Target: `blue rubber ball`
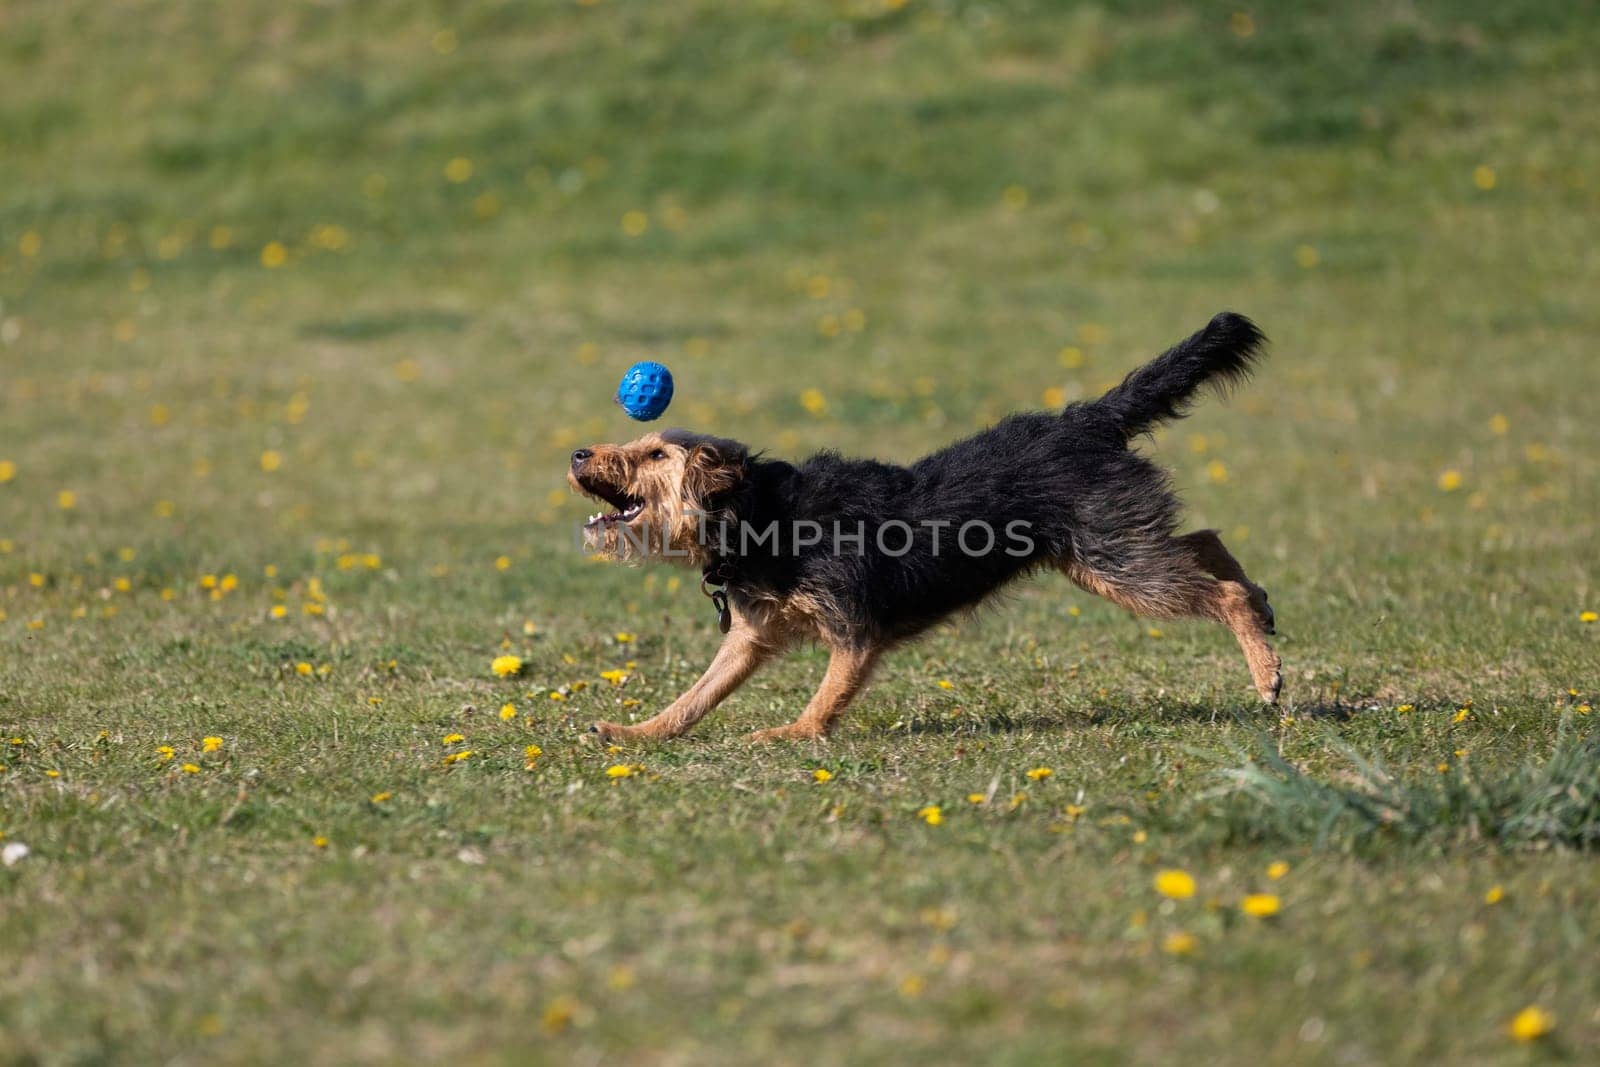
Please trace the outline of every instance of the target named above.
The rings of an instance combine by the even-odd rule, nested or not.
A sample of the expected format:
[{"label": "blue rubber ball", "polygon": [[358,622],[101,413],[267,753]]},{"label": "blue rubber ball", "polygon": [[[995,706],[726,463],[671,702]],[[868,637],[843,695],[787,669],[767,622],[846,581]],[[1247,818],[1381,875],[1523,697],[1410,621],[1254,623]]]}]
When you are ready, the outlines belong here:
[{"label": "blue rubber ball", "polygon": [[651,361],[642,361],[631,366],[620,381],[615,400],[631,418],[641,421],[650,421],[662,416],[673,397],[673,379],[669,370],[662,364]]}]

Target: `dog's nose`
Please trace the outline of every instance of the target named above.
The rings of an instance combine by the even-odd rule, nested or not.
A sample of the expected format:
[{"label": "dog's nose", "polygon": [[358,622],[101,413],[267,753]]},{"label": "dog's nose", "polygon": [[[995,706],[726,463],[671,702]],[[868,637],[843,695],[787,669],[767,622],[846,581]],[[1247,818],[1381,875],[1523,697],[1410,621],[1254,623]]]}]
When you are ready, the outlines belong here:
[{"label": "dog's nose", "polygon": [[571,458],[571,466],[575,470],[582,466],[585,461],[592,457],[593,453],[591,449],[578,449],[573,452]]}]

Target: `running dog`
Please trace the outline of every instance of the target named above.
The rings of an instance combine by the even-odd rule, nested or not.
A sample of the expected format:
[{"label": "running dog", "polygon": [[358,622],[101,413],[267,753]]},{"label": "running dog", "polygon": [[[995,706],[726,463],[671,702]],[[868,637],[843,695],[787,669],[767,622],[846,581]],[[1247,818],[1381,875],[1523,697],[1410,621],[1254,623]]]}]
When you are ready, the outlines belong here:
[{"label": "running dog", "polygon": [[1140,368],[1096,401],[1070,404],[1062,411],[1019,414],[907,466],[822,452],[798,464],[768,458],[733,440],[679,430],[650,433],[627,444],[596,444],[573,452],[567,477],[572,487],[613,509],[593,516],[584,526],[585,549],[609,558],[669,560],[702,568],[702,586],[717,607],[725,639],[705,674],[666,709],[639,724],[596,723],[591,729],[605,738],[665,739],[684,734],[767,661],[806,640],[821,641],[832,654],[822,684],[795,722],[755,733],[754,740],[823,738],[833,729],[884,654],[955,612],[975,607],[1012,581],[1030,572],[1053,567],[1084,588],[1145,617],[1206,617],[1230,628],[1239,643],[1261,700],[1276,703],[1281,685],[1280,661],[1266,639],[1276,631],[1267,593],[1252,582],[1213,530],[1178,535],[1179,503],[1165,473],[1130,445],[1161,422],[1181,418],[1203,385],[1223,390],[1246,379],[1266,340],[1250,319],[1222,312],[1203,329]]}]

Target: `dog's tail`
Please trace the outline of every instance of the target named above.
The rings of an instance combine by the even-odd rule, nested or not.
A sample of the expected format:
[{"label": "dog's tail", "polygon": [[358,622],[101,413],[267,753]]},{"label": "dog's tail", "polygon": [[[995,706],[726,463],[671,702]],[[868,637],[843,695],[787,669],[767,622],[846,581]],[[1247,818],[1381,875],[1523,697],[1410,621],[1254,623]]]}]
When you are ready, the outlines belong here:
[{"label": "dog's tail", "polygon": [[1206,327],[1133,372],[1092,405],[1100,413],[1109,417],[1128,439],[1152,430],[1157,423],[1185,416],[1197,390],[1208,383],[1223,391],[1247,379],[1266,341],[1264,334],[1247,318],[1229,311],[1217,314]]}]

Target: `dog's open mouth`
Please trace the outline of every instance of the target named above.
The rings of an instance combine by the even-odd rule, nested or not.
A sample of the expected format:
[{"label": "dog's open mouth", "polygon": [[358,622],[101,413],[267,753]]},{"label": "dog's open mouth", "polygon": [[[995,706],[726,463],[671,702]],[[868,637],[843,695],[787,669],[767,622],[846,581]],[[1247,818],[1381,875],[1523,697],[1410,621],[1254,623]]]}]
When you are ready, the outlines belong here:
[{"label": "dog's open mouth", "polygon": [[628,523],[643,511],[644,502],[611,485],[579,478],[579,485],[586,494],[615,508],[613,512],[597,512],[586,521],[585,528],[595,528],[608,523]]}]

